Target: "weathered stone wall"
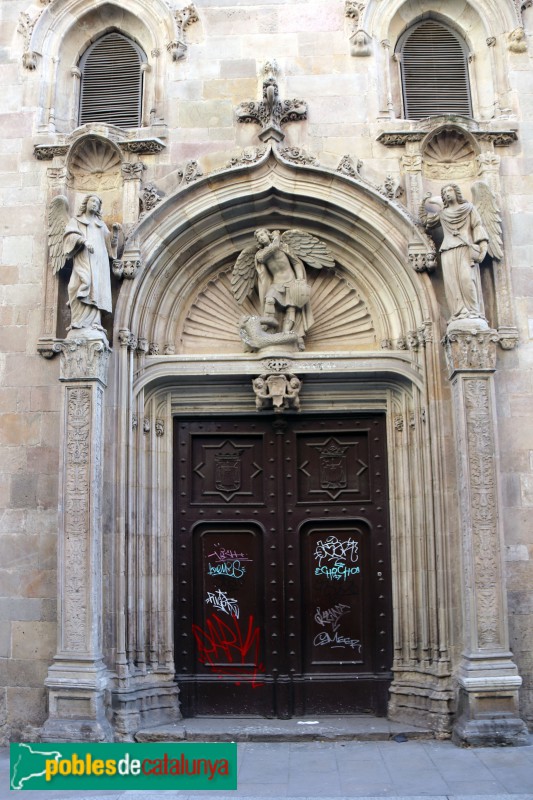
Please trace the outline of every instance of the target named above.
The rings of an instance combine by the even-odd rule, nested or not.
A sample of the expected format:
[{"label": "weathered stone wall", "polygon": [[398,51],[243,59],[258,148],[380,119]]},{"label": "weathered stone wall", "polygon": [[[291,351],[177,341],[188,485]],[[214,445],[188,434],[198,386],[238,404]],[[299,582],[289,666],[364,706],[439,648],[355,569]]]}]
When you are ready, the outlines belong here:
[{"label": "weathered stone wall", "polygon": [[[142,180],[170,193],[177,179],[167,177],[193,159],[204,174],[224,167],[246,147],[260,146],[258,125],[237,123],[234,110],[242,101],[259,101],[263,63],[274,58],[279,66],[278,80],[281,99],[302,98],[308,105],[308,121],[286,124],[284,146],[290,146],[297,161],[314,155],[323,166],[335,169],[344,155],[363,160],[361,176],[377,186],[401,184],[407,193],[403,146],[386,147],[376,139],[381,132],[410,128],[398,118],[401,106],[397,63],[390,58],[392,50],[377,37],[382,31],[372,2],[367,3],[367,16],[357,21],[362,28],[368,21],[369,54],[352,54],[355,23],[340,0],[280,0],[276,2],[196,2],[199,19],[185,29],[185,57],[174,62],[167,51],[163,23],[150,29],[123,0],[127,14],[111,4],[78,3],[79,20],[73,16],[71,37],[63,40],[57,78],[51,52],[37,53],[34,71],[23,67],[23,53],[28,43],[18,29],[21,13],[52,13],[69,5],[65,0],[29,4],[20,0],[4,0],[0,5],[1,144],[0,149],[0,508],[0,742],[30,734],[25,725],[41,726],[47,715],[44,680],[56,647],[56,540],[58,521],[59,414],[61,401],[58,360],[46,360],[36,353],[37,340],[42,333],[46,262],[46,209],[55,162],[36,160],[33,145],[59,142],[57,134],[68,135],[73,59],[95,35],[113,25],[133,35],[144,45],[152,69],[147,78],[154,103],[152,122],[167,124],[165,149],[159,154],[140,156],[146,167]],[[522,716],[533,726],[533,535],[531,523],[533,500],[533,254],[531,244],[533,204],[533,7],[524,12],[528,52],[509,52],[510,23],[493,18],[495,44],[489,51],[477,14],[493,7],[490,1],[479,3],[475,14],[467,2],[452,2],[468,9],[455,16],[476,55],[472,69],[479,86],[479,117],[498,131],[517,126],[518,142],[498,149],[506,263],[510,268],[514,311],[520,339],[516,349],[498,351],[496,382],[511,645],[524,684],[520,694]],[[390,32],[399,34],[422,6],[445,13],[443,2],[406,2],[400,15],[391,13]],[[436,194],[443,178],[424,179],[423,189]],[[392,3],[374,4],[383,18]],[[154,19],[162,20],[161,4],[154,2]],[[443,307],[440,323],[444,334],[446,312]],[[442,285],[434,281],[442,305]],[[461,182],[469,195],[470,178]],[[489,103],[497,95],[499,111]]]}]

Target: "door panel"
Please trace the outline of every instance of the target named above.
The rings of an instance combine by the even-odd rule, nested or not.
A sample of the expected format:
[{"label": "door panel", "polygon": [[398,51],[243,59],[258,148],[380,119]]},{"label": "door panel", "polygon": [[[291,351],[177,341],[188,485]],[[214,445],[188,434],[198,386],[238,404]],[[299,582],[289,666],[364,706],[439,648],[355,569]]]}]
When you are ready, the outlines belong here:
[{"label": "door panel", "polygon": [[390,674],[392,629],[384,417],[380,415],[324,418],[300,416],[209,420],[176,420],[175,428],[175,623],[176,663],[184,716],[228,714],[289,717],[295,714],[385,712]]}]

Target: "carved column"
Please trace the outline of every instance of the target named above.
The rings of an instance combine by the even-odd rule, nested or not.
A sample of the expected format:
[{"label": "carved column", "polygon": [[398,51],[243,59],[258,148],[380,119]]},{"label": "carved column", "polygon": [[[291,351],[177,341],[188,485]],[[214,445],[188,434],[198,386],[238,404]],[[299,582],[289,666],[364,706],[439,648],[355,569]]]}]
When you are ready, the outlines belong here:
[{"label": "carved column", "polygon": [[112,740],[112,731],[104,713],[104,691],[106,687],[106,672],[102,651],[102,480],[103,404],[110,350],[102,341],[72,340],[61,343],[61,378],[64,388],[61,436],[62,456],[58,542],[58,573],[59,595],[57,652],[45,683],[49,691],[49,717],[42,731],[43,741],[91,741]]},{"label": "carved column", "polygon": [[456,676],[459,687],[459,709],[453,735],[457,743],[473,745],[510,744],[527,744],[527,729],[518,714],[518,690],[522,682],[509,649],[509,643],[503,556],[503,536],[498,481],[498,451],[493,374],[495,370],[497,333],[493,330],[475,334],[456,332],[447,335],[444,341],[452,388],[458,469],[458,495],[462,541],[463,627],[462,660]]}]

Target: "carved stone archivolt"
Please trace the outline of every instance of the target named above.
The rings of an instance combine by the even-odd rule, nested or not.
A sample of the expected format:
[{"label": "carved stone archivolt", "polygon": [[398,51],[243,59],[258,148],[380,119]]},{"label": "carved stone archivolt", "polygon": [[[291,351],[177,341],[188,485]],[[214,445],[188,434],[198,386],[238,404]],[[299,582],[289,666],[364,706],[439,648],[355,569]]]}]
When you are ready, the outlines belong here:
[{"label": "carved stone archivolt", "polygon": [[[341,275],[320,273],[308,276],[313,306],[314,323],[306,335],[305,344],[307,352],[334,348],[335,350],[372,349],[376,346],[377,335],[368,307],[353,284]],[[248,298],[240,307],[236,302],[231,287],[229,269],[214,277],[193,301],[186,315],[176,352],[189,353],[201,353],[212,352],[213,341],[217,341],[217,352],[224,353],[240,352],[243,344],[239,338],[238,326],[243,314],[261,318],[262,310],[257,297]]]}]

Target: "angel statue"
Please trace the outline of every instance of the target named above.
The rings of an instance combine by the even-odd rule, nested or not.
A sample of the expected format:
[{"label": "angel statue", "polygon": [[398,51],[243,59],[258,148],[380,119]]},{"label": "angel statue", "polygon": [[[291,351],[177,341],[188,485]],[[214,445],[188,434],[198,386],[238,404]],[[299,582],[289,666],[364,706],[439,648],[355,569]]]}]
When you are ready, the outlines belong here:
[{"label": "angel statue", "polygon": [[110,260],[117,257],[119,225],[113,223],[111,235],[101,216],[102,201],[98,195],[90,194],[83,199],[77,216],[70,218],[67,198],[61,195],[52,200],[49,211],[49,232],[48,236],[50,259],[54,275],[63,267],[67,259],[72,259],[72,272],[68,287],[68,303],[71,313],[71,321],[68,338],[107,339],[101,320],[101,311],[112,312],[110,270]]},{"label": "angel statue", "polygon": [[[252,340],[252,349],[261,349],[270,345],[296,342],[303,350],[303,337],[314,321],[310,303],[311,293],[304,263],[317,269],[334,267],[334,260],[325,243],[311,234],[295,229],[281,233],[261,228],[255,231],[255,244],[243,250],[238,257],[233,269],[231,284],[235,298],[240,305],[251,295],[257,286],[263,316],[254,319],[262,329],[259,333],[255,347]],[[264,332],[270,328],[276,332],[272,333]]]},{"label": "angel statue", "polygon": [[440,224],[444,233],[440,248],[445,294],[451,315],[448,324],[448,330],[466,330],[470,331],[485,330],[489,328],[484,312],[479,266],[488,255],[492,259],[501,260],[503,253],[501,218],[494,196],[486,183],[479,181],[472,185],[473,204],[465,200],[457,184],[443,185],[441,192],[442,204],[434,198],[427,204],[428,194],[421,208],[421,218],[426,228],[431,229]]}]

